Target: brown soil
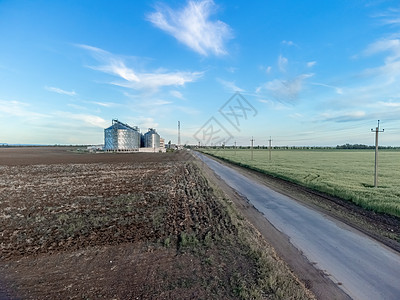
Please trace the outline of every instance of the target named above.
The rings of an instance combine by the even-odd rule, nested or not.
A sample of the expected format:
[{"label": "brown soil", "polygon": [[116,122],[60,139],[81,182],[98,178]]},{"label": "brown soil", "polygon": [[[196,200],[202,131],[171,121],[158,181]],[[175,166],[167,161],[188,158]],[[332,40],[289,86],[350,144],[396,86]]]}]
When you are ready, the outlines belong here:
[{"label": "brown soil", "polygon": [[177,152],[167,153],[103,153],[105,152],[94,153],[89,156],[87,152],[79,151],[84,148],[72,147],[0,147],[0,166],[12,166],[50,164],[82,164],[101,163],[152,162],[177,161],[187,160],[187,157],[180,155]]},{"label": "brown soil", "polygon": [[[260,278],[260,266],[251,247],[238,238],[238,228],[197,167],[187,161],[191,156],[175,153],[156,154],[148,153],[120,154],[79,154],[66,148],[0,148],[0,226],[2,230],[0,237],[0,298],[13,299],[64,299],[68,298],[147,299],[235,299],[244,295]],[[282,273],[279,278],[269,283],[263,293],[263,299],[285,299],[282,285],[290,282],[298,295],[308,295],[300,283],[292,277]],[[280,261],[270,250],[273,261]],[[305,299],[309,296],[302,296],[295,299]]]}]

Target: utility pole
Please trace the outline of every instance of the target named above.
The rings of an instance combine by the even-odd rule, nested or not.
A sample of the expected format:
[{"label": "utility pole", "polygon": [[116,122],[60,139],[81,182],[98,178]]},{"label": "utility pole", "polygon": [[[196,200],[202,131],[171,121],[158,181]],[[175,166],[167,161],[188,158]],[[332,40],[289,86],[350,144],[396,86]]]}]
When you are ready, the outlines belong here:
[{"label": "utility pole", "polygon": [[234,155],[236,155],[236,140],[234,143]]},{"label": "utility pole", "polygon": [[254,140],[253,135],[251,141],[250,139],[251,143],[251,160],[253,160],[253,144]]},{"label": "utility pole", "polygon": [[376,188],[378,185],[378,136],[379,132],[384,132],[384,129],[382,130],[379,129],[379,126],[380,120],[378,120],[378,125],[375,130],[373,129],[371,129],[371,132],[374,132],[374,130],[376,134],[375,137],[375,164],[374,181],[374,187]]},{"label": "utility pole", "polygon": [[268,140],[269,144],[269,161],[271,161],[271,146],[272,140],[270,135],[270,139]]},{"label": "utility pole", "polygon": [[180,149],[181,142],[180,135],[180,121],[178,121],[178,149]]}]

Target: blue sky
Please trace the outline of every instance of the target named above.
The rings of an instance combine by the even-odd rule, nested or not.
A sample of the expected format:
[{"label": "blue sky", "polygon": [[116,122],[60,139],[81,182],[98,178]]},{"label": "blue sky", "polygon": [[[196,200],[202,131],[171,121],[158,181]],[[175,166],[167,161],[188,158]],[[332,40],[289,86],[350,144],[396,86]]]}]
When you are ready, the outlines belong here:
[{"label": "blue sky", "polygon": [[167,140],[177,143],[177,121],[181,122],[181,143],[202,144],[229,144],[248,145],[253,135],[256,145],[266,145],[271,135],[274,145],[334,145],[348,143],[374,144],[374,135],[371,131],[380,119],[385,132],[380,135],[380,145],[400,146],[400,7],[399,1],[364,0],[306,1],[46,1],[3,1],[0,5],[0,143],[49,144],[102,144],[104,137],[103,129],[110,126],[113,118],[141,128],[142,132],[153,126]]}]

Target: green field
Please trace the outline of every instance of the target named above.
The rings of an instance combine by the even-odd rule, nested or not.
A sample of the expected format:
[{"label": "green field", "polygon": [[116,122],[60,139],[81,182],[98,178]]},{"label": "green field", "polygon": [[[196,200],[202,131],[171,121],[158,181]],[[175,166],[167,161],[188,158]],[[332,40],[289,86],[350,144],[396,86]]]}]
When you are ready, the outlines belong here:
[{"label": "green field", "polygon": [[378,188],[374,188],[374,150],[366,150],[272,150],[270,161],[268,150],[264,149],[254,149],[252,158],[251,150],[247,149],[201,149],[204,152],[277,177],[285,179],[316,190],[351,201],[367,209],[390,214],[400,217],[400,150],[379,150],[379,173]]}]

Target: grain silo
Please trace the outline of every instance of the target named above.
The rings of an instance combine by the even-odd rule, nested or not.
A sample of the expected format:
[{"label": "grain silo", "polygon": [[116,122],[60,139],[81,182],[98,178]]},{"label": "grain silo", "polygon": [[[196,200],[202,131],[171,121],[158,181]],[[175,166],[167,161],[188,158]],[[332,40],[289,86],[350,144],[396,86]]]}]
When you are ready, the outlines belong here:
[{"label": "grain silo", "polygon": [[149,128],[148,132],[146,132],[143,136],[143,146],[146,148],[151,148],[156,149],[160,148],[160,136],[156,131],[155,129],[151,128]]},{"label": "grain silo", "polygon": [[139,150],[140,144],[141,135],[138,127],[132,127],[117,120],[113,118],[112,122],[112,126],[104,130],[105,139],[105,143],[104,150],[109,151],[130,151]]}]

